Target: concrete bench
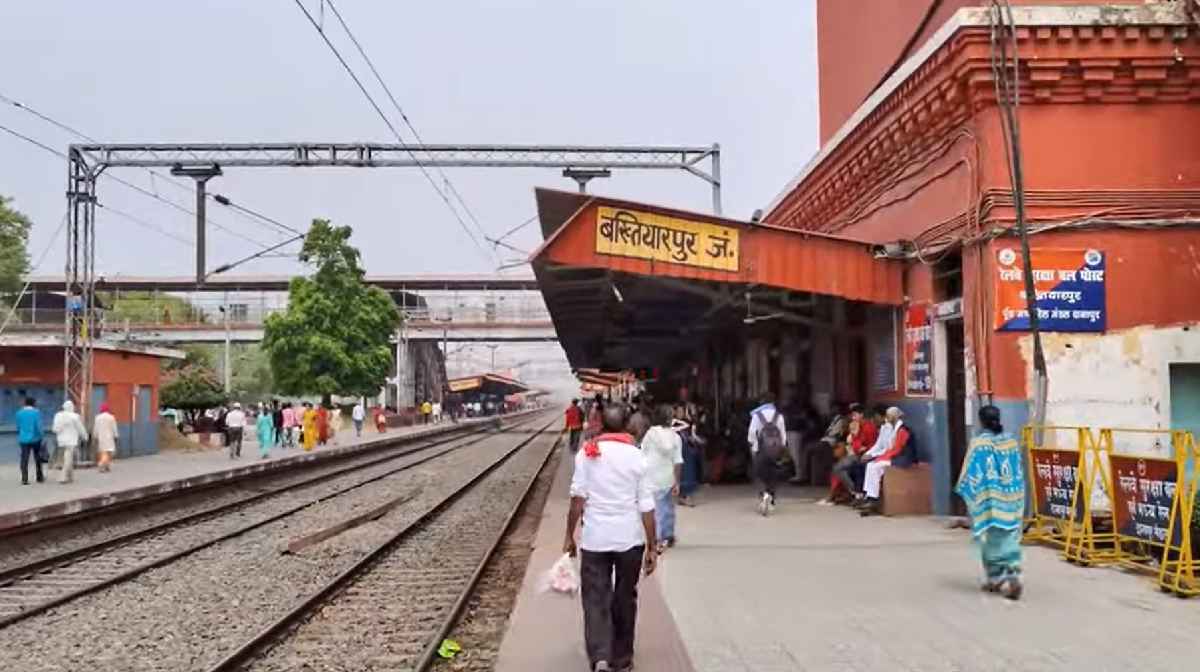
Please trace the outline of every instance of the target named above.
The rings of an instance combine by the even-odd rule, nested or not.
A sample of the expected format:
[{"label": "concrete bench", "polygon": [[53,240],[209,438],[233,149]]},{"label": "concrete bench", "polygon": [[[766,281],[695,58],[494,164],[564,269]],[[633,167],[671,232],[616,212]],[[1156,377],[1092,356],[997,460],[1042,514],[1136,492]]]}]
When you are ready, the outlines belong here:
[{"label": "concrete bench", "polygon": [[887,468],[883,479],[881,493],[883,514],[887,516],[918,515],[928,515],[932,514],[931,505],[932,473],[931,465],[924,463],[920,463],[904,469],[894,466]]}]

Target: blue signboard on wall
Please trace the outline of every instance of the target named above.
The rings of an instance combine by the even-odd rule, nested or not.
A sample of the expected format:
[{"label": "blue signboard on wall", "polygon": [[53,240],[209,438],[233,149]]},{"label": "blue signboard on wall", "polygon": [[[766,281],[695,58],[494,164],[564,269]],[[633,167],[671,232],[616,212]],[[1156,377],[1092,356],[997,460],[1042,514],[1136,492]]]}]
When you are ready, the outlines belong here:
[{"label": "blue signboard on wall", "polygon": [[[1093,250],[1033,249],[1031,254],[1040,330],[1051,332],[1104,332],[1106,327],[1106,261],[1104,252]],[[1004,247],[997,251],[995,285],[995,326],[998,331],[1028,331],[1029,323],[1022,261],[1016,247]]]}]

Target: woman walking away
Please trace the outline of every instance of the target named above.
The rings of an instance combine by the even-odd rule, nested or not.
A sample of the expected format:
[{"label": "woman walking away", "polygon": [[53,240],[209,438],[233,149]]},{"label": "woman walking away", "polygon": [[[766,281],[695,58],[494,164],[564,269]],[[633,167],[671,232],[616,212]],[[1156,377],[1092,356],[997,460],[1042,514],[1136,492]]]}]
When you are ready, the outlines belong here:
[{"label": "woman walking away", "polygon": [[978,413],[982,431],[972,442],[965,457],[956,491],[964,500],[971,518],[973,537],[979,545],[985,574],[984,590],[999,593],[1011,600],[1018,600],[1022,594],[1021,569],[1022,553],[1021,542],[1025,495],[1025,479],[1022,454],[1017,441],[1003,430],[1000,411],[994,406],[988,405],[981,408]]},{"label": "woman walking away", "polygon": [[314,448],[318,440],[317,419],[317,414],[310,403],[305,402],[303,408],[301,424],[303,449],[307,452],[311,452]]},{"label": "woman walking away", "polygon": [[99,472],[109,472],[113,457],[115,455],[118,436],[118,426],[115,418],[110,411],[110,405],[103,402],[100,407],[100,413],[94,420],[94,434],[97,445],[97,461]]},{"label": "woman walking away", "polygon": [[68,400],[63,403],[62,408],[55,416],[53,422],[53,428],[58,446],[62,452],[62,472],[59,483],[70,483],[73,479],[73,472],[76,449],[89,438],[86,429],[72,402]]},{"label": "woman walking away", "polygon": [[663,405],[655,412],[654,425],[645,432],[641,442],[641,447],[646,463],[646,476],[653,491],[656,528],[659,543],[657,551],[661,552],[675,544],[675,497],[679,496],[683,457],[681,436],[671,429],[672,417],[670,406]]},{"label": "woman walking away", "polygon": [[275,427],[273,414],[270,409],[265,404],[261,405],[256,424],[257,436],[259,443],[260,459],[268,459],[271,447],[275,440]]},{"label": "woman walking away", "polygon": [[283,430],[283,448],[294,448],[296,439],[295,433],[298,422],[296,410],[291,402],[285,402],[282,412]]},{"label": "woman walking away", "polygon": [[317,407],[316,414],[316,428],[318,443],[322,446],[326,444],[329,438],[329,413],[323,404]]}]

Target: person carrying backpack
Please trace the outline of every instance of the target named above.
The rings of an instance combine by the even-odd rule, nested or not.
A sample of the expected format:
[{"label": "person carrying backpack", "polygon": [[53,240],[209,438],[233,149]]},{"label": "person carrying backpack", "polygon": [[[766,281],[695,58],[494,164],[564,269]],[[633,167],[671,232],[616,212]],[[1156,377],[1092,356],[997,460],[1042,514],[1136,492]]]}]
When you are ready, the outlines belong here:
[{"label": "person carrying backpack", "polygon": [[752,456],[755,475],[762,485],[758,507],[759,514],[768,516],[775,508],[775,495],[779,472],[778,463],[786,451],[786,428],[783,414],[777,409],[772,400],[768,399],[750,413],[750,424],[747,438]]}]

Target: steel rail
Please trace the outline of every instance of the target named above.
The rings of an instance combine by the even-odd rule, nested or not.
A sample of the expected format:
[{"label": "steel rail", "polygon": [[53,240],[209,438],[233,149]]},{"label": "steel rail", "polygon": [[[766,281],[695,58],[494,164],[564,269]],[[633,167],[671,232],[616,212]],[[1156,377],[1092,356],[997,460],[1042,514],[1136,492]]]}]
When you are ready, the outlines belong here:
[{"label": "steel rail", "polygon": [[[48,610],[92,593],[127,581],[155,568],[163,566],[217,544],[292,515],[313,505],[332,499],[400,472],[411,469],[461,449],[469,447],[490,438],[489,434],[403,464],[357,483],[309,500],[278,513],[161,556],[63,594],[38,603],[8,616],[0,617],[0,630]],[[389,457],[358,465],[254,496],[245,500],[215,508],[217,513],[309,484],[320,482],[353,471],[435,448],[446,443],[484,433],[491,425],[484,425],[482,430],[452,436],[425,446],[419,446]],[[5,582],[0,587],[16,585],[21,581],[53,569],[69,567],[76,562],[94,557],[104,550],[123,545],[107,540],[96,545],[68,552],[72,557],[65,562],[51,563],[45,560],[30,564],[43,564],[40,570],[24,573]],[[130,542],[151,536],[153,532],[143,530],[131,534],[136,536]],[[156,527],[158,529],[183,526],[186,522],[172,521]],[[195,518],[206,516],[214,512],[187,515],[188,522],[196,522]],[[531,422],[534,418],[526,418],[512,426],[516,428]]]},{"label": "steel rail", "polygon": [[563,438],[561,433],[552,448],[531,475],[520,496],[506,517],[502,526],[499,530],[445,619],[415,665],[416,672],[424,672],[431,667],[440,647],[441,642],[450,634],[475,590],[487,566],[508,534],[521,508],[528,499],[539,477],[551,458],[558,450]]},{"label": "steel rail", "polygon": [[[0,570],[0,588],[25,576],[124,543],[236,507],[255,502],[277,494],[339,476],[358,469],[370,467],[393,459],[438,446],[462,437],[484,431],[492,425],[484,423],[478,431],[453,431],[433,437],[413,437],[408,441],[398,441],[394,444],[376,448],[388,453],[365,461],[356,461],[352,464],[299,481],[256,493],[242,498],[170,519],[150,526],[111,537],[96,543],[29,562],[21,565]],[[197,492],[203,493],[223,488],[248,485],[243,478],[201,488]],[[80,522],[79,518],[69,518],[53,526],[60,527]],[[334,463],[364,456],[361,453],[335,458]],[[410,445],[424,438],[436,439],[416,446]],[[18,528],[10,537],[34,530]],[[256,475],[260,478],[282,474],[276,473],[266,473]],[[311,468],[317,468],[320,464],[307,464]],[[34,529],[48,529],[40,526]],[[145,499],[136,503],[145,503]]]},{"label": "steel rail", "polygon": [[[423,513],[377,545],[362,557],[308,596],[210,668],[207,672],[227,672],[241,668],[266,647],[272,640],[305,617],[311,614],[316,606],[369,571],[372,565],[391,551],[394,547],[442,513],[447,507],[485,479],[523,448],[531,443],[557,421],[552,419],[479,472],[467,482],[430,507]],[[528,495],[528,489],[519,498],[517,509]],[[511,523],[512,513],[505,527]]]},{"label": "steel rail", "polygon": [[[309,469],[316,469],[328,464],[335,464],[358,459],[377,450],[390,450],[432,438],[450,440],[456,437],[473,433],[472,426],[483,428],[494,426],[496,421],[448,428],[444,431],[414,436],[403,435],[390,438],[378,439],[365,443],[359,449],[323,459],[301,462],[274,471],[264,472],[252,472],[227,480],[204,484],[187,490],[186,494],[200,494],[239,485],[245,485],[268,478]],[[119,503],[92,511],[50,519],[0,531],[0,539],[18,536],[40,530],[50,530],[78,523],[98,515],[121,512],[153,502],[161,501],[185,493],[169,492]],[[4,585],[13,569],[0,570],[0,586]],[[357,466],[371,466],[379,461],[357,462]],[[520,413],[506,417],[521,417]]]}]

